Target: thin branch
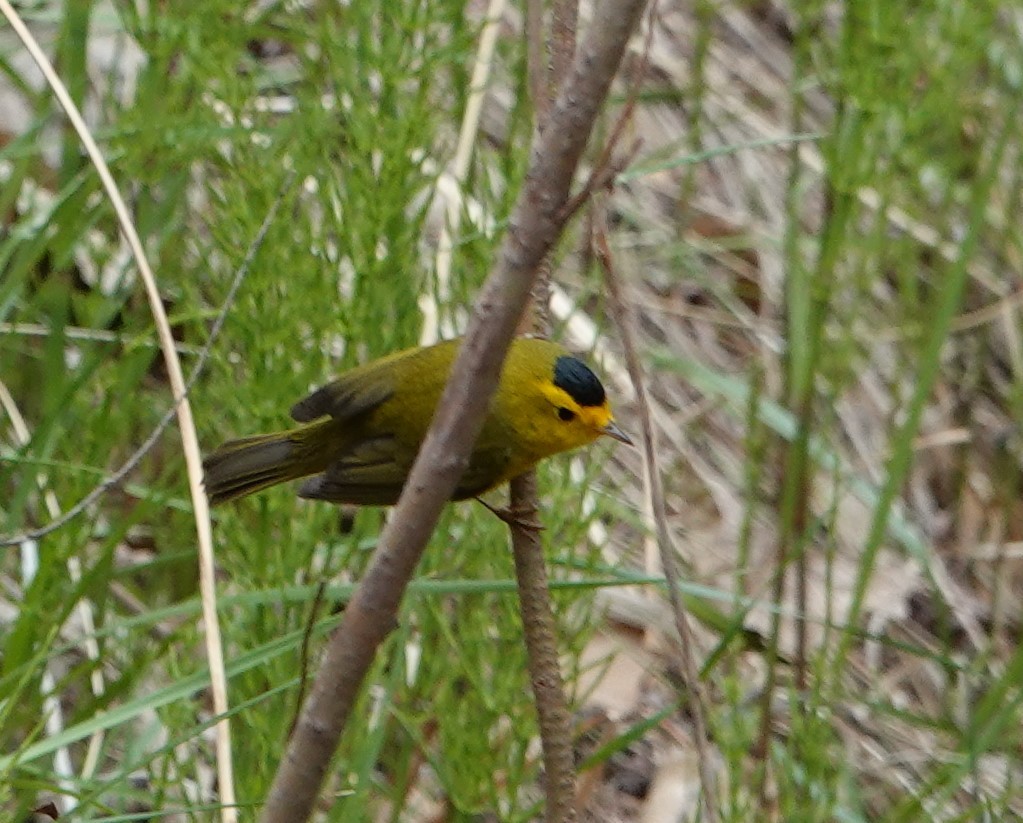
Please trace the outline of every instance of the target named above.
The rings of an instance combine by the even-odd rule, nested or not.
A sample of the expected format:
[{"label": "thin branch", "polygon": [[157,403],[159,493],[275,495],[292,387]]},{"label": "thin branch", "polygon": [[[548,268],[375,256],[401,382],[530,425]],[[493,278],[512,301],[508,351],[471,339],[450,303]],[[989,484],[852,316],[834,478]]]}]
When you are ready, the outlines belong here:
[{"label": "thin branch", "polygon": [[395,623],[398,607],[439,515],[462,473],[497,383],[503,361],[541,263],[564,228],[558,217],[569,193],[573,177],[628,42],[645,5],[645,0],[622,0],[597,4],[587,38],[579,50],[579,56],[551,112],[547,127],[534,143],[530,165],[494,269],[484,286],[433,421],[397,505],[382,534],[370,568],[346,609],[341,626],[328,641],[320,668],[294,734],[276,775],[260,819],[269,823],[307,820],[375,652]]},{"label": "thin branch", "polygon": [[[546,587],[546,569],[537,533],[511,525],[511,535],[519,581],[520,600],[531,682],[547,684],[547,689],[534,686],[546,775],[547,820],[556,823],[570,820],[574,804],[574,766],[571,747],[571,719],[563,689],[558,661],[555,625]],[[448,171],[438,179],[435,198],[446,201],[445,217],[440,230],[436,260],[437,289],[430,296],[424,295],[419,302],[424,318],[421,342],[434,343],[441,327],[438,303],[448,292],[454,235],[458,229],[462,212],[462,188],[468,169],[494,53],[505,0],[491,0],[473,71],[470,96],[461,127],[458,145]],[[549,300],[550,264],[546,257],[532,289],[532,323],[523,324],[546,337],[549,332]],[[531,472],[510,487],[510,510],[536,513],[535,474]],[[538,2],[527,3],[527,31],[531,78],[539,75],[536,70],[542,50]],[[542,83],[534,84],[534,94],[539,92],[542,99],[535,99],[537,119],[546,114],[553,103],[555,89]],[[534,580],[540,580],[539,589],[529,587]]]},{"label": "thin branch", "polygon": [[563,218],[568,221],[598,192],[612,187],[616,179],[635,158],[641,146],[641,140],[635,140],[629,150],[616,160],[612,158],[611,153],[618,135],[613,134],[603,151],[594,170],[583,186],[566,204],[563,211]]},{"label": "thin branch", "polygon": [[657,0],[653,0],[650,7],[649,19],[640,60],[633,73],[627,90],[625,102],[607,139],[588,179],[579,192],[572,197],[566,206],[565,219],[570,219],[596,192],[610,187],[614,181],[629,165],[638,153],[642,141],[636,138],[629,149],[622,157],[614,160],[613,155],[624,133],[625,127],[631,122],[639,96],[640,89],[648,67],[655,21],[658,10]]},{"label": "thin branch", "polygon": [[[131,335],[100,329],[94,329],[71,326],[61,326],[59,330],[47,325],[32,323],[18,323],[0,322],[0,336],[50,337],[58,333],[66,339],[137,346],[141,348],[158,348],[160,343],[146,340],[137,340]],[[198,353],[198,349],[194,346],[178,342],[175,348],[179,354],[193,355]]]},{"label": "thin branch", "polygon": [[309,616],[303,633],[299,656],[300,662],[299,685],[295,703],[295,710],[288,729],[288,737],[292,734],[297,723],[299,714],[309,680],[311,665],[310,666],[311,656],[310,652],[311,642],[316,625],[320,606],[323,601],[327,583],[327,577],[323,577],[318,584],[309,611]]},{"label": "thin branch", "polygon": [[[575,770],[572,729],[572,716],[565,693],[557,645],[557,629],[552,611],[546,566],[539,531],[512,523],[510,528],[524,638],[526,644],[531,684],[537,710],[546,779],[545,792],[547,800],[545,818],[548,823],[565,823],[576,820]],[[537,501],[536,474],[532,471],[511,480],[510,491],[512,511],[527,521],[536,517]]]},{"label": "thin branch", "polygon": [[655,436],[642,366],[637,352],[633,335],[633,322],[622,295],[609,245],[605,203],[599,200],[594,211],[594,240],[595,253],[603,268],[612,311],[623,345],[627,367],[634,386],[641,425],[645,468],[661,563],[665,577],[668,595],[681,645],[681,669],[689,697],[706,819],[712,823],[720,819],[717,801],[716,782],[708,744],[705,699],[693,648],[693,638],[681,596],[680,576],[678,568],[678,553],[667,524],[667,515],[662,479],[658,464]]},{"label": "thin branch", "polygon": [[[558,633],[550,598],[547,569],[539,531],[509,522],[528,671],[537,713],[545,776],[545,822],[550,823],[571,823],[577,819],[576,776],[573,748],[572,718],[561,672],[558,650]],[[577,0],[556,0],[552,14],[551,35],[540,44],[541,33],[539,25],[527,33],[536,40],[530,40],[531,74],[545,78],[545,82],[534,82],[534,126],[536,133],[543,134],[562,79],[570,69],[576,46]],[[551,257],[544,256],[531,292],[530,310],[520,321],[520,332],[530,331],[544,337],[550,336]],[[535,469],[531,470],[509,483],[509,507],[525,522],[539,521],[539,504]],[[536,56],[545,53],[551,57],[541,73]],[[535,10],[539,3],[532,3],[529,7]]]}]

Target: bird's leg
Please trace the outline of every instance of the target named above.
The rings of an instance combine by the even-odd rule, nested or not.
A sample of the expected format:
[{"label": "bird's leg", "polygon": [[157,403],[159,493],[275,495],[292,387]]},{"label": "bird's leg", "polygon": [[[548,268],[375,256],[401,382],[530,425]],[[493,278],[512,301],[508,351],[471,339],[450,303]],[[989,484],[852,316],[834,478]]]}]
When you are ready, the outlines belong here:
[{"label": "bird's leg", "polygon": [[474,498],[499,519],[510,526],[514,525],[530,531],[539,532],[545,530],[545,526],[533,517],[524,517],[523,512],[507,507],[496,507],[490,504],[481,497]]}]

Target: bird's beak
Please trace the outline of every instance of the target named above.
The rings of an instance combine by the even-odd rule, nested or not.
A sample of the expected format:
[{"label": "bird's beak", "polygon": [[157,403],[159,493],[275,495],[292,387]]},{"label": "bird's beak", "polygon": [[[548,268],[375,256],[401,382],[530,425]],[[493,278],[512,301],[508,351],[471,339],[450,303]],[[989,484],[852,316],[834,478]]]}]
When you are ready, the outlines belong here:
[{"label": "bird's beak", "polygon": [[634,445],[633,441],[611,420],[601,431],[602,434],[609,436],[621,442],[631,446]]}]

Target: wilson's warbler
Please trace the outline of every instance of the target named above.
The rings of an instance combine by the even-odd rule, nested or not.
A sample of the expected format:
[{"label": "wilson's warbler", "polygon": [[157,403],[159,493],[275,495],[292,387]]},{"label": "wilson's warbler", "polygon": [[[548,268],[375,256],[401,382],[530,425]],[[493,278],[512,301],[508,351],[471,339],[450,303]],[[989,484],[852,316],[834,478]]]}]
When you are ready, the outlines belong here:
[{"label": "wilson's warbler", "polygon": [[[301,425],[286,431],[243,438],[225,443],[204,461],[206,491],[213,505],[241,497],[281,482],[306,477],[299,489],[300,497],[363,505],[388,505],[396,503],[442,393],[460,341],[450,340],[428,347],[405,350],[352,369],[296,404],[290,414]],[[541,339],[521,338],[513,340],[478,441],[452,499],[459,500],[477,496],[523,472],[548,456],[589,443],[603,435],[632,444],[615,423],[603,387],[593,371],[558,345]]]}]

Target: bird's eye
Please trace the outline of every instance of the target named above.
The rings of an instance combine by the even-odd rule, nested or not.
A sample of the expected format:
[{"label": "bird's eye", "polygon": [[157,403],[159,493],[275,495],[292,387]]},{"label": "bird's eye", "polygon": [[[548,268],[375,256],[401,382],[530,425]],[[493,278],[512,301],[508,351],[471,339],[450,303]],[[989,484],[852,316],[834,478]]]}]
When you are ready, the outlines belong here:
[{"label": "bird's eye", "polygon": [[559,407],[557,411],[558,415],[561,420],[566,422],[570,421],[574,419],[576,415],[573,411],[567,408],[563,407]]}]

